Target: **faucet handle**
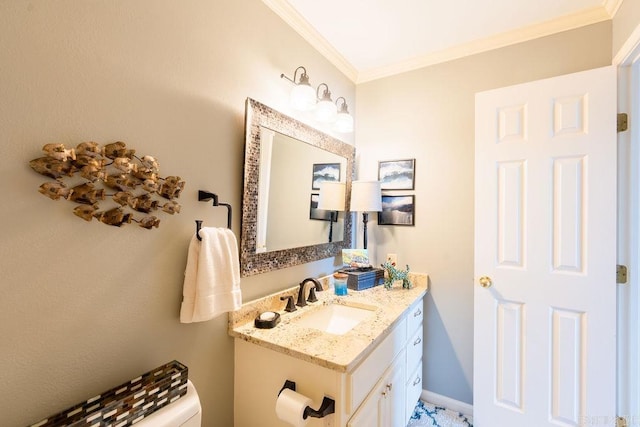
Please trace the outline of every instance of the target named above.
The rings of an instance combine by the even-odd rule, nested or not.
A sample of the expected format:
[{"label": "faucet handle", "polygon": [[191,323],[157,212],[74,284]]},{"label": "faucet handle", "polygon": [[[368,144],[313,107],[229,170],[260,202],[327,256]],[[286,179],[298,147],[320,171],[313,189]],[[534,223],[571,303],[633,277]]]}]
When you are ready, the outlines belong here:
[{"label": "faucet handle", "polygon": [[296,308],[293,301],[293,296],[289,295],[290,296],[284,296],[280,297],[281,302],[282,301],[287,300],[287,304],[285,309],[283,309],[287,312],[291,312],[296,311]]},{"label": "faucet handle", "polygon": [[318,300],[315,293],[315,287],[311,287],[309,292],[309,296],[307,300],[307,302],[311,302],[311,303],[315,302],[319,301]]}]

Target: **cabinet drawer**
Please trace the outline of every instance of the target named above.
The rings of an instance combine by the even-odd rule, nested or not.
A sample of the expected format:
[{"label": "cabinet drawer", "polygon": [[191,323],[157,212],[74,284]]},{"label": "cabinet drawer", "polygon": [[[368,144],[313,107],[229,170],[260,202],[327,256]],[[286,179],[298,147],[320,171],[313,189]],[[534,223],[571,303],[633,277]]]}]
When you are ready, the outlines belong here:
[{"label": "cabinet drawer", "polygon": [[417,329],[423,324],[423,319],[424,315],[423,310],[423,299],[419,299],[407,312],[407,336],[412,336]]},{"label": "cabinet drawer", "polygon": [[406,391],[406,416],[405,418],[407,424],[422,393],[422,363],[419,363],[415,370],[407,376]]},{"label": "cabinet drawer", "polygon": [[347,411],[351,412],[361,404],[364,399],[394,359],[406,345],[406,320],[402,319],[394,328],[392,331],[354,371],[349,375],[347,380],[349,391],[347,401]]},{"label": "cabinet drawer", "polygon": [[417,363],[422,359],[423,349],[423,328],[421,325],[418,330],[411,336],[407,343],[407,369],[410,371],[414,369]]}]

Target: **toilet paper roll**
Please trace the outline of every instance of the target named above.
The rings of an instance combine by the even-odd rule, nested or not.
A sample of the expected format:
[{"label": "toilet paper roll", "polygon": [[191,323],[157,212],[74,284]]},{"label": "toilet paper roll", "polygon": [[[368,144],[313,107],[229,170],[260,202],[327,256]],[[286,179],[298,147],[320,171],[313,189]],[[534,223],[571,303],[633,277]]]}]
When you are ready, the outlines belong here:
[{"label": "toilet paper roll", "polygon": [[295,427],[301,427],[307,424],[308,420],[303,419],[304,409],[312,403],[311,399],[290,389],[284,388],[278,397],[276,403],[276,414],[279,419]]}]

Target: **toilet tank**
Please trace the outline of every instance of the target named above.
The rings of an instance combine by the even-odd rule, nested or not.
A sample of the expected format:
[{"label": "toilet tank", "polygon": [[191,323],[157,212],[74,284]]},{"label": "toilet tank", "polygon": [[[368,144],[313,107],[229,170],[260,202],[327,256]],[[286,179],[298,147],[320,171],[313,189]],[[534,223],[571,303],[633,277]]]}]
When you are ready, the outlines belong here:
[{"label": "toilet tank", "polygon": [[197,392],[191,381],[187,381],[187,393],[176,401],[162,408],[133,425],[137,427],[201,427],[201,406]]}]

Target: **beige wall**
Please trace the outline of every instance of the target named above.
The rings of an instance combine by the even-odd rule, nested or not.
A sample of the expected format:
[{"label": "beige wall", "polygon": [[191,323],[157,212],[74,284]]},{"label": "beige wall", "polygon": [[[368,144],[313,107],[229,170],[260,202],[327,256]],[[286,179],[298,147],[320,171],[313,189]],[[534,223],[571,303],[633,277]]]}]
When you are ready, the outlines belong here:
[{"label": "beige wall", "polygon": [[357,86],[358,107],[356,111],[358,164],[358,179],[376,178],[377,160],[416,158],[416,190],[396,194],[416,194],[416,227],[395,227],[371,225],[370,244],[379,263],[387,253],[396,253],[400,264],[409,264],[411,270],[429,273],[431,290],[426,299],[424,359],[424,389],[465,402],[472,403],[473,330],[474,134],[474,93],[485,90],[607,65],[611,63],[611,21],[579,29],[364,84]]},{"label": "beige wall", "polygon": [[[26,425],[116,385],[174,358],[186,364],[200,393],[204,410],[204,426],[231,426],[233,414],[233,346],[226,332],[226,315],[205,323],[182,325],[178,320],[188,242],[194,231],[194,219],[203,219],[207,226],[225,226],[227,210],[196,201],[198,188],[214,192],[234,207],[233,231],[239,236],[242,186],[245,97],[252,97],[286,113],[290,86],[279,73],[291,75],[296,66],[305,64],[313,83],[327,82],[336,96],[342,95],[355,107],[355,86],[258,0],[96,0],[88,2],[76,0],[34,1],[7,0],[0,3],[0,185],[4,199],[0,206],[0,424],[6,426]],[[148,231],[132,225],[118,228],[83,221],[72,214],[72,202],[51,200],[38,193],[38,186],[47,179],[29,169],[28,161],[41,155],[41,145],[57,141],[72,145],[89,140],[105,143],[122,140],[141,153],[158,157],[162,175],[181,175],[188,185],[179,200],[184,209],[175,217],[162,214],[160,229]],[[295,284],[305,277],[332,272],[332,259],[241,280],[245,301]]]}]

